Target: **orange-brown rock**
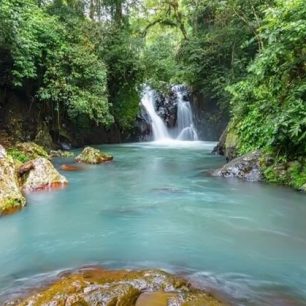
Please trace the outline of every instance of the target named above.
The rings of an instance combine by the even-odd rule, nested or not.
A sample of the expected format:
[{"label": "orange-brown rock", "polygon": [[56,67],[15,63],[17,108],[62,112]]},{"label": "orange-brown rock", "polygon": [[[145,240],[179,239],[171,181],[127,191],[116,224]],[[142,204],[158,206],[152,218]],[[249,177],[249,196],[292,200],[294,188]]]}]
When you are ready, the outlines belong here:
[{"label": "orange-brown rock", "polygon": [[60,169],[66,171],[81,171],[82,169],[81,167],[76,165],[70,164],[64,164],[60,166]]},{"label": "orange-brown rock", "polygon": [[21,165],[18,169],[18,174],[21,175],[22,175],[28,172],[33,169],[34,169],[34,166],[33,161],[29,161]]}]

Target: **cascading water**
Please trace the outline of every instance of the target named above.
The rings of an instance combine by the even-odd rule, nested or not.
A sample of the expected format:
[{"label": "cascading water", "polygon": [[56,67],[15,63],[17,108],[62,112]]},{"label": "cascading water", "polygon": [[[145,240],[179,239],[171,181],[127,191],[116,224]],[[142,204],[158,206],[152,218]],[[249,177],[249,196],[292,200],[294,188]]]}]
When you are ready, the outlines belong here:
[{"label": "cascading water", "polygon": [[175,96],[175,102],[177,106],[177,118],[176,127],[174,130],[169,132],[167,127],[162,119],[158,114],[156,110],[155,101],[156,100],[155,91],[147,87],[144,89],[142,98],[141,102],[149,116],[151,120],[151,124],[153,133],[153,137],[155,141],[159,141],[169,139],[185,140],[194,141],[198,140],[198,136],[195,128],[193,123],[192,112],[190,102],[186,98],[186,88],[183,86],[173,86],[172,90]]},{"label": "cascading water", "polygon": [[177,128],[178,134],[177,139],[180,140],[198,140],[198,136],[195,128],[193,122],[191,106],[189,101],[184,99],[184,95],[183,92],[184,88],[180,86],[176,86],[172,88],[175,92],[177,97]]},{"label": "cascading water", "polygon": [[169,139],[170,137],[167,128],[162,120],[158,115],[155,110],[155,106],[154,91],[149,88],[145,88],[143,94],[141,102],[142,103],[151,119],[151,123],[152,127],[154,140],[158,140]]}]

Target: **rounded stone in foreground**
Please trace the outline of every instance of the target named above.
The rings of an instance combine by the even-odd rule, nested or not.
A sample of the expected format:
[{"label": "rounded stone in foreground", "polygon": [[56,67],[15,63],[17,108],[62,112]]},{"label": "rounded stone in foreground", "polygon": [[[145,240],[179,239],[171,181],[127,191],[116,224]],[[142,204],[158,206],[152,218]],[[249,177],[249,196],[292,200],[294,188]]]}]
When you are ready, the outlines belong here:
[{"label": "rounded stone in foreground", "polygon": [[196,306],[198,305],[217,306],[225,305],[214,297],[207,293],[191,287],[186,280],[158,270],[130,271],[123,270],[113,271],[105,270],[101,268],[86,268],[73,273],[66,273],[50,286],[24,299],[12,303],[19,306],[60,305],[70,306],[77,305],[87,306],[96,305],[113,306],[117,305],[124,306],[165,306],[169,305],[184,306]]}]

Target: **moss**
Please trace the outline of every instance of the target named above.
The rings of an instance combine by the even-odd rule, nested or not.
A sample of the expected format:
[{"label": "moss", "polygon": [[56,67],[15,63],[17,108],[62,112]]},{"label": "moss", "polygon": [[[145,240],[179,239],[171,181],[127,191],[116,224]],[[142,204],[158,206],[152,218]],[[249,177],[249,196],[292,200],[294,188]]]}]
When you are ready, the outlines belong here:
[{"label": "moss", "polygon": [[35,159],[39,157],[43,157],[49,159],[50,159],[50,156],[42,146],[40,146],[33,142],[27,142],[23,143],[18,143],[15,148],[15,150],[19,150],[18,151],[23,153],[28,159],[29,160]]},{"label": "moss", "polygon": [[54,157],[67,158],[74,157],[74,153],[69,151],[56,150],[52,150],[50,151],[50,155],[53,159]]},{"label": "moss", "polygon": [[16,148],[12,148],[8,150],[8,155],[12,157],[15,160],[20,161],[18,162],[24,163],[30,160],[29,156],[28,156],[23,152],[19,150]]},{"label": "moss", "polygon": [[11,214],[19,210],[24,206],[25,206],[25,198],[6,198],[8,199],[3,199],[0,203],[0,215],[4,215]]}]

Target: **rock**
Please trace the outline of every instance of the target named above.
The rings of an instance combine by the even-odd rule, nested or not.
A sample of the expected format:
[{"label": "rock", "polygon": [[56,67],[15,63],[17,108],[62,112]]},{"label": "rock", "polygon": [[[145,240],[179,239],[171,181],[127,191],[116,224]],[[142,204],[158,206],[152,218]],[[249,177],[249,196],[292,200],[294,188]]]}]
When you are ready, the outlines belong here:
[{"label": "rock", "polygon": [[238,151],[237,153],[238,140],[238,136],[235,132],[233,127],[230,123],[222,134],[216,147],[214,148],[213,153],[216,153],[225,156],[227,161],[230,161],[237,157]]},{"label": "rock", "polygon": [[113,156],[112,156],[101,151],[97,149],[95,149],[91,147],[87,147],[82,151],[83,152],[74,159],[78,162],[81,162],[89,164],[98,164],[113,160]]},{"label": "rock", "polygon": [[81,171],[82,169],[81,167],[76,165],[70,164],[64,164],[60,166],[60,169],[66,171]]},{"label": "rock", "polygon": [[33,161],[29,161],[23,164],[18,167],[18,174],[21,176],[26,173],[35,168],[34,167]]},{"label": "rock", "polygon": [[215,171],[213,173],[214,176],[231,177],[236,177],[248,181],[257,182],[263,180],[262,170],[260,166],[260,161],[261,153],[258,151],[254,151],[256,152],[249,153],[235,159],[223,166],[222,168]]},{"label": "rock", "polygon": [[68,184],[67,179],[63,176],[59,174],[50,161],[45,158],[38,158],[30,162],[33,164],[29,168],[29,172],[25,173],[22,178],[23,184],[23,190],[28,191],[33,191],[49,189],[59,188],[64,186]]},{"label": "rock", "polygon": [[65,273],[57,281],[47,288],[35,293],[32,290],[31,296],[17,301],[12,304],[21,306],[32,305],[30,306],[47,305],[63,305],[67,306],[78,305],[98,305],[111,306],[115,305],[128,306],[148,306],[152,305],[157,306],[169,305],[186,306],[206,305],[217,306],[224,305],[219,300],[204,292],[190,287],[187,281],[164,272],[156,270],[132,271],[118,270],[120,271],[109,271],[99,268],[86,268],[74,273]]},{"label": "rock", "polygon": [[303,192],[306,192],[306,184],[305,184],[301,186],[299,190]]},{"label": "rock", "polygon": [[0,144],[0,215],[7,214],[15,211],[20,209],[26,205],[26,201],[19,188],[15,165],[13,159],[7,155],[6,151]]},{"label": "rock", "polygon": [[74,157],[74,153],[72,152],[60,150],[51,150],[50,153],[50,155],[52,158],[56,157],[65,158]]},{"label": "rock", "polygon": [[49,155],[44,148],[40,146],[33,142],[25,142],[23,143],[17,143],[16,145],[16,149],[23,153],[25,155],[26,155],[29,160],[35,159],[39,157],[43,157],[47,159],[51,159]]},{"label": "rock", "polygon": [[49,148],[48,149],[55,147],[54,146],[53,140],[49,132],[49,130],[48,126],[46,122],[40,122],[38,125],[37,129],[37,133],[34,140],[36,144],[37,144],[45,148]]}]

